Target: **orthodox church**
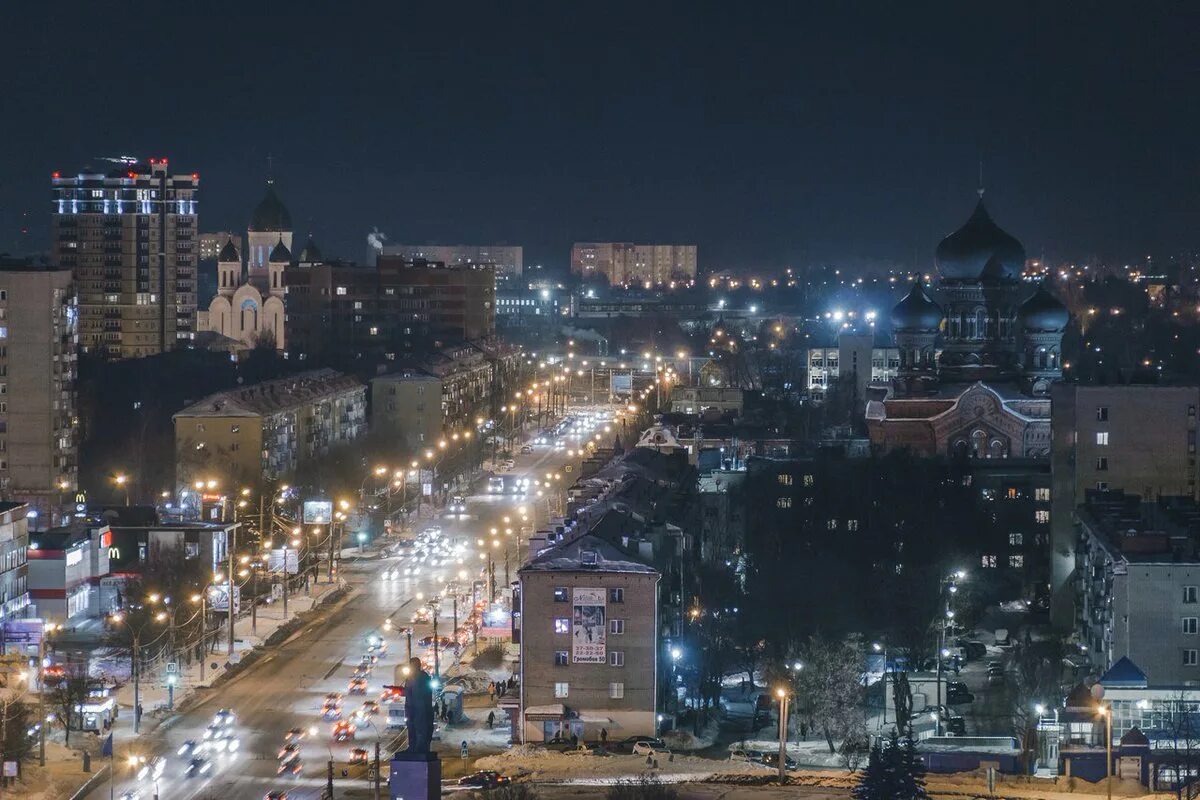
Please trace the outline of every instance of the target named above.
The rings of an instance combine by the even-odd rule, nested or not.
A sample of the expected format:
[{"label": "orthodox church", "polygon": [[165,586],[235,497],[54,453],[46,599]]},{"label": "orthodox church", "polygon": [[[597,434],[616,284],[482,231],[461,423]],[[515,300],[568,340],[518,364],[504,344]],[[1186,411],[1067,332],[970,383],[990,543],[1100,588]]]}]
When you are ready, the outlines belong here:
[{"label": "orthodox church", "polygon": [[[277,195],[273,180],[268,180],[266,195],[254,210],[247,232],[245,254],[239,253],[232,240],[225,244],[218,257],[218,292],[211,302],[207,311],[198,313],[198,330],[215,332],[252,348],[263,341],[273,341],[275,349],[282,350],[285,344],[285,270],[293,261],[292,251],[293,233],[290,214]],[[320,261],[320,256],[310,238],[302,255],[307,261]]]},{"label": "orthodox church", "polygon": [[885,393],[867,403],[866,418],[872,442],[886,450],[905,446],[922,455],[966,456],[975,458],[1048,457],[1050,448],[1050,384],[1061,378],[1062,338],[1069,320],[1067,309],[1043,285],[1032,291],[1022,279],[1026,253],[1021,243],[994,223],[980,197],[974,212],[963,226],[943,239],[936,250],[936,288],[931,292],[918,281],[892,311],[892,327],[900,358],[899,375]]}]

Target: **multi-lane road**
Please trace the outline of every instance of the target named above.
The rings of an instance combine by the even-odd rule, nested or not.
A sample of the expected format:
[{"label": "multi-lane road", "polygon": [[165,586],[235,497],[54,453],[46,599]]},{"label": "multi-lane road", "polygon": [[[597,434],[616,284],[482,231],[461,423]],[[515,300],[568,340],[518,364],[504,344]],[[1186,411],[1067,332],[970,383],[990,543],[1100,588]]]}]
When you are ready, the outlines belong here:
[{"label": "multi-lane road", "polygon": [[[361,747],[372,753],[376,739],[382,743],[384,759],[398,731],[386,731],[386,711],[359,725],[354,742],[333,742],[333,721],[322,719],[321,708],[327,693],[342,692],[344,719],[368,699],[376,699],[405,658],[406,642],[398,627],[410,625],[415,611],[467,571],[471,578],[481,578],[478,538],[497,556],[496,582],[503,587],[503,549],[489,548],[491,528],[498,528],[510,553],[513,580],[518,564],[517,546],[521,538],[520,509],[529,517],[524,530],[546,518],[549,504],[534,491],[525,497],[478,494],[468,497],[465,517],[420,521],[415,531],[438,524],[447,536],[466,541],[468,550],[436,567],[411,555],[343,562],[341,576],[350,586],[349,596],[319,613],[304,627],[223,686],[206,692],[202,700],[162,724],[154,733],[133,740],[117,734],[113,796],[135,790],[140,798],[218,798],[232,800],[264,797],[269,791],[286,790],[288,798],[319,798],[326,784],[327,763],[335,762],[335,787],[368,787],[361,768],[342,775],[352,748]],[[203,776],[183,777],[189,759],[176,753],[188,741],[200,742],[219,709],[230,709],[237,716],[233,728],[239,745],[233,754],[209,754],[212,768]],[[512,475],[537,480],[581,460],[570,444],[565,448],[537,447],[532,454],[518,456]],[[347,695],[348,684],[372,637],[383,637],[388,646],[371,671],[366,695]],[[278,776],[278,753],[290,728],[313,731],[300,742],[300,774]],[[160,780],[137,779],[130,756],[166,759]],[[440,610],[439,635],[452,633],[451,603],[445,602]],[[417,640],[433,632],[431,622],[414,625],[414,655],[418,654]],[[107,782],[87,795],[88,800],[103,800],[111,795]],[[514,528],[512,537],[503,537],[504,527]],[[394,571],[399,576],[385,580],[384,571]],[[389,618],[395,623],[390,630],[383,623]],[[563,480],[553,490],[561,493]]]}]

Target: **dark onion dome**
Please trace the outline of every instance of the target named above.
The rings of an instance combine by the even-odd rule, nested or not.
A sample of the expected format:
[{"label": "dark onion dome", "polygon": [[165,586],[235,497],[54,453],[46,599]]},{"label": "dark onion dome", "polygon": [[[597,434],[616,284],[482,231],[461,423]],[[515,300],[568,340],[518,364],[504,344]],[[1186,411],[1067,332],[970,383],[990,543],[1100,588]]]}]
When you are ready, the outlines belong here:
[{"label": "dark onion dome", "polygon": [[300,253],[298,261],[302,263],[314,263],[322,261],[322,254],[316,245],[311,234],[308,238],[304,247]]},{"label": "dark onion dome", "polygon": [[1025,265],[1025,250],[1019,241],[994,224],[981,198],[973,214],[963,226],[943,239],[936,249],[936,262],[938,273],[942,279],[956,281],[975,281],[983,279],[1000,280],[1019,280]]},{"label": "dark onion dome", "polygon": [[1069,320],[1069,313],[1065,305],[1046,289],[1043,282],[1033,295],[1020,306],[1019,316],[1023,329],[1031,331],[1046,332],[1058,332],[1065,329]]},{"label": "dark onion dome", "polygon": [[290,263],[292,258],[291,252],[284,243],[281,237],[272,250],[268,258],[269,262],[279,262]]},{"label": "dark onion dome", "polygon": [[240,255],[231,237],[225,244],[219,254],[218,261],[223,263],[234,262],[240,263]]},{"label": "dark onion dome", "polygon": [[273,181],[268,181],[266,194],[254,211],[249,229],[253,231],[264,232],[264,231],[275,232],[292,231],[292,223],[289,212],[277,196]]},{"label": "dark onion dome", "polygon": [[920,281],[915,281],[910,291],[892,310],[891,318],[893,330],[935,331],[939,328],[943,319],[943,310],[926,293]]}]

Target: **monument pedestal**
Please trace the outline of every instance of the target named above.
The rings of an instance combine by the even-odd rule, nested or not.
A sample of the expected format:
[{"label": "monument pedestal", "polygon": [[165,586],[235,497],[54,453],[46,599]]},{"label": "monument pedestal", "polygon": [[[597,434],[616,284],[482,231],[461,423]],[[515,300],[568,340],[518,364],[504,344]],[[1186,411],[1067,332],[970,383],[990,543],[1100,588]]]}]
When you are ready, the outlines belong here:
[{"label": "monument pedestal", "polygon": [[435,753],[415,753],[401,751],[394,754],[390,763],[390,775],[388,783],[390,800],[441,800],[441,772],[440,761]]}]

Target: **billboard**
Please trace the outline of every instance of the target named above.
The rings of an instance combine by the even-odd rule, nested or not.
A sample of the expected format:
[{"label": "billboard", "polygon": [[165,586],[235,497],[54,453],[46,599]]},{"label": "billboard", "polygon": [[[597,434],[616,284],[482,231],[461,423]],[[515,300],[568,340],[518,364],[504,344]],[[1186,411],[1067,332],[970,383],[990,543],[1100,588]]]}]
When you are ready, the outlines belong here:
[{"label": "billboard", "polygon": [[617,395],[627,395],[632,394],[632,372],[619,373],[614,370],[610,372],[610,393]]},{"label": "billboard", "polygon": [[326,500],[306,500],[303,504],[303,524],[328,524],[332,521],[333,509],[333,505],[332,501]]},{"label": "billboard", "polygon": [[[215,612],[229,612],[229,583],[224,584],[214,585],[209,589],[208,608]],[[233,590],[233,594],[234,614],[240,613],[240,587],[234,583]]]},{"label": "billboard", "polygon": [[287,573],[291,575],[298,574],[298,551],[294,549],[275,548],[270,551],[268,561],[268,570],[271,572],[281,572],[284,568],[285,552],[286,558]]},{"label": "billboard", "polygon": [[606,597],[604,588],[574,588],[573,593],[572,663],[589,663],[600,664],[606,662]]}]

